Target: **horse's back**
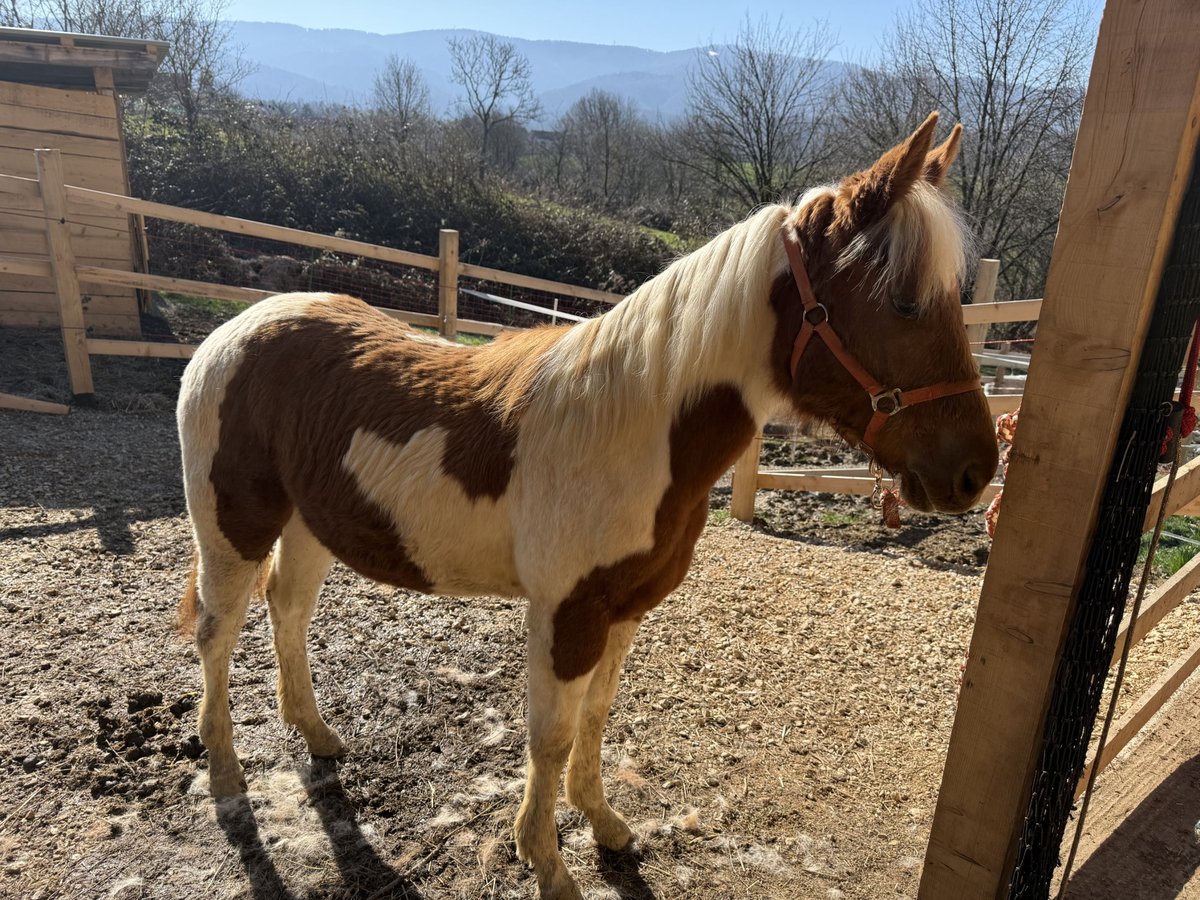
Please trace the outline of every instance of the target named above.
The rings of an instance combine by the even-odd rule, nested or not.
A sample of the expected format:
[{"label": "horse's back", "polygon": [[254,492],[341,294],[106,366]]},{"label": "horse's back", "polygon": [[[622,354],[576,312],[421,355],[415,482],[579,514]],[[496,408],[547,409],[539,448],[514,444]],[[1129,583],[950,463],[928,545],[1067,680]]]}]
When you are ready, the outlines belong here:
[{"label": "horse's back", "polygon": [[443,591],[516,591],[508,527],[502,502],[511,473],[515,432],[479,401],[469,362],[472,350],[426,336],[349,297],[293,293],[265,300],[217,330],[199,349],[183,380],[179,413],[189,505],[194,520],[206,518],[244,559],[263,559],[289,517],[298,511],[317,539],[343,561],[368,577],[405,587]]}]

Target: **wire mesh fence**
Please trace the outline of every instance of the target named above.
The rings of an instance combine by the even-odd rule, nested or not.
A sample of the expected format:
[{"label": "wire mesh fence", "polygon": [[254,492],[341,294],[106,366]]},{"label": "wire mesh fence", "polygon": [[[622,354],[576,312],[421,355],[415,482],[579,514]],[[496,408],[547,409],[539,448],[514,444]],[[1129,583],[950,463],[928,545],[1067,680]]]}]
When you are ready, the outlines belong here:
[{"label": "wire mesh fence", "polygon": [[595,317],[610,309],[612,305],[602,301],[578,298],[537,289],[522,287],[474,278],[459,277],[458,319],[493,323],[515,328],[527,328],[547,324],[565,324]]},{"label": "wire mesh fence", "polygon": [[429,314],[437,314],[437,274],[420,268],[305,247],[286,242],[234,234],[219,234],[209,229],[157,219],[146,220],[150,273],[281,293],[291,291],[325,291],[353,295],[375,306]]},{"label": "wire mesh fence", "polygon": [[[277,292],[298,291],[323,291],[348,294],[377,307],[430,315],[438,314],[438,274],[431,270],[342,253],[336,253],[280,241],[234,234],[220,234],[209,229],[158,219],[146,220],[150,274]],[[594,317],[612,306],[605,302],[477,278],[460,277],[457,319],[515,328],[527,328],[549,323],[567,323]]]}]

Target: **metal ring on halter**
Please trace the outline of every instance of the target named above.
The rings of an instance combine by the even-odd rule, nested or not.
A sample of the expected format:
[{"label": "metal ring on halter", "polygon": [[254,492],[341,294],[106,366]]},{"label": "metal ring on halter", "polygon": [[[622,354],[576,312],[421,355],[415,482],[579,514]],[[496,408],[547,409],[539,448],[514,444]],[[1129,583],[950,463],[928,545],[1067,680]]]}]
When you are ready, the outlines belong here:
[{"label": "metal ring on halter", "polygon": [[[818,301],[814,306],[806,308],[803,314],[804,321],[814,328],[829,321],[829,314],[828,310],[824,304]],[[809,314],[819,310],[823,315],[823,319],[816,321],[809,320]]]},{"label": "metal ring on halter", "polygon": [[[870,400],[873,412],[882,412],[889,416],[894,415],[900,411],[905,407],[903,400],[901,389],[886,390],[870,396]],[[881,409],[881,402],[889,401],[891,405]]]}]

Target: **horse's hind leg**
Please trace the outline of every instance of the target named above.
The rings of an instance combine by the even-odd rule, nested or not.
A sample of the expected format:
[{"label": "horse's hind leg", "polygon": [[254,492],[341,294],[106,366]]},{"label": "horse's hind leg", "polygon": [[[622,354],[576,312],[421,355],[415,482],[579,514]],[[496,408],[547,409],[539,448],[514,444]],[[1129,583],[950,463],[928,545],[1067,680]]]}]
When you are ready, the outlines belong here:
[{"label": "horse's hind leg", "polygon": [[259,563],[245,560],[237,554],[200,545],[197,578],[198,598],[196,639],[203,675],[204,693],[199,712],[199,730],[201,739],[209,754],[210,791],[217,799],[245,792],[246,784],[233,744],[229,697],[229,660],[246,617],[246,611],[259,569]]},{"label": "horse's hind leg", "polygon": [[633,841],[633,834],[626,822],[605,800],[600,769],[600,755],[602,736],[617,689],[622,666],[640,621],[629,621],[616,624],[610,628],[604,654],[596,668],[582,705],[579,726],[569,758],[566,780],[567,801],[586,814],[592,825],[594,837],[598,844],[612,850],[626,849]]},{"label": "horse's hind leg", "polygon": [[278,665],[278,698],[280,715],[284,722],[295,726],[301,731],[312,754],[319,757],[341,756],[346,748],[341,739],[325,722],[317,709],[306,648],[306,637],[319,592],[331,566],[333,557],[305,526],[299,514],[295,513],[285,527],[276,548],[266,592]]}]

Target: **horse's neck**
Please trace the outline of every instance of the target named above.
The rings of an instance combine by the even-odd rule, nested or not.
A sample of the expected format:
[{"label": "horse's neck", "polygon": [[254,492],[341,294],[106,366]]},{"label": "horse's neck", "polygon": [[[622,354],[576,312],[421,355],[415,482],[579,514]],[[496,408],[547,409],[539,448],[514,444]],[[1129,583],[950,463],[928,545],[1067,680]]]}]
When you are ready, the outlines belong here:
[{"label": "horse's neck", "polygon": [[621,334],[617,345],[625,363],[615,370],[630,381],[632,391],[669,418],[675,417],[713,389],[722,385],[736,388],[755,420],[765,419],[772,410],[773,398],[769,397],[769,353],[774,330],[774,316],[765,300],[746,316],[738,304],[752,304],[756,301],[750,297],[717,298],[710,291],[693,289],[686,292],[650,292],[633,295],[625,301],[631,309],[619,322],[612,323]]},{"label": "horse's neck", "polygon": [[[619,445],[651,445],[662,440],[680,420],[718,390],[741,397],[741,404],[753,423],[761,424],[771,411],[773,398],[767,362],[773,317],[764,302],[763,316],[747,316],[737,325],[757,328],[757,334],[735,334],[732,327],[702,332],[703,317],[714,314],[703,295],[683,298],[655,292],[638,292],[605,315],[567,330],[542,361],[548,368],[535,389],[538,396],[530,406],[541,427],[560,433],[563,443],[614,453]],[[694,452],[705,453],[701,445]]]}]

